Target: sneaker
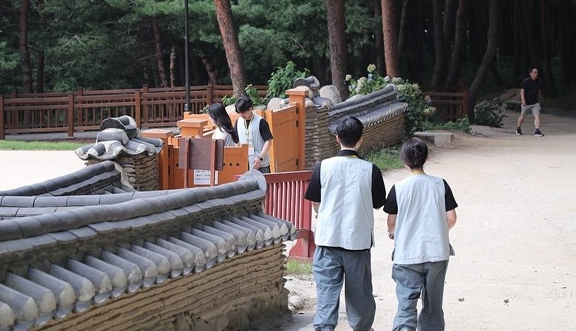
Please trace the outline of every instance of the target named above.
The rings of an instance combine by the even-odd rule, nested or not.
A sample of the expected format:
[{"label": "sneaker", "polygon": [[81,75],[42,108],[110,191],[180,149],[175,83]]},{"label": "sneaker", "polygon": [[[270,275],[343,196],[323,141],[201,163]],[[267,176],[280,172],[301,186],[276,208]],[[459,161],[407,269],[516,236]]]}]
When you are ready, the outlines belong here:
[{"label": "sneaker", "polygon": [[520,127],[517,127],[516,131],[516,135],[522,135],[522,132]]},{"label": "sneaker", "polygon": [[534,135],[534,136],[539,137],[541,137],[545,135],[538,129],[536,129]]}]

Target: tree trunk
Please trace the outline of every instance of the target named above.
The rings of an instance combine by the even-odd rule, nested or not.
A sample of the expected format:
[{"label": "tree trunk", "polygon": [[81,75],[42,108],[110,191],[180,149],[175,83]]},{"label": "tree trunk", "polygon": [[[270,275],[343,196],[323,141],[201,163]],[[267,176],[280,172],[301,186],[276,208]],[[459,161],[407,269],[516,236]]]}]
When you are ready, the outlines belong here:
[{"label": "tree trunk", "polygon": [[573,8],[572,4],[572,0],[562,0],[559,6],[559,13],[558,17],[559,25],[559,38],[558,42],[562,76],[563,80],[567,82],[572,82],[576,76],[576,68],[574,59],[575,55],[572,46],[572,37],[571,26],[572,22],[571,17]]},{"label": "tree trunk", "polygon": [[453,49],[450,63],[450,67],[447,79],[447,85],[452,86],[458,85],[461,74],[464,61],[466,42],[466,4],[467,0],[459,0],[458,8],[456,16],[456,31]]},{"label": "tree trunk", "polygon": [[347,100],[349,93],[345,82],[345,78],[347,67],[347,55],[345,29],[345,15],[344,0],[326,0],[327,8],[327,17],[330,57],[330,61],[332,84],[335,85],[340,94],[341,100]]},{"label": "tree trunk", "polygon": [[[375,40],[376,62],[377,71],[381,76],[385,75],[385,59],[384,55],[383,36],[383,31],[376,25],[374,29]],[[373,12],[374,16],[374,20],[379,20],[382,12],[379,1],[374,1],[373,6],[374,4],[374,10]]]},{"label": "tree trunk", "polygon": [[543,68],[544,74],[544,84],[545,90],[547,97],[553,97],[557,95],[557,91],[556,87],[553,73],[552,68],[552,63],[551,57],[549,53],[549,45],[550,47],[549,38],[549,20],[548,9],[546,4],[544,0],[540,0],[541,26],[541,41],[542,47],[544,54],[543,53],[544,64]]},{"label": "tree trunk", "polygon": [[443,30],[443,16],[442,14],[444,9],[443,0],[433,0],[433,23],[434,45],[435,63],[431,83],[431,87],[443,85],[445,81],[447,64],[446,48]]},{"label": "tree trunk", "polygon": [[513,3],[514,37],[516,41],[514,47],[514,60],[513,71],[515,80],[514,85],[515,87],[519,88],[520,86],[519,82],[523,79],[528,67],[527,60],[525,55],[525,51],[527,48],[525,38],[526,32],[523,27],[521,8],[519,8],[523,5],[519,2],[524,0],[514,0]]},{"label": "tree trunk", "polygon": [[155,52],[156,56],[157,66],[158,73],[162,87],[168,87],[168,80],[166,75],[163,57],[162,48],[162,41],[160,29],[158,21],[156,18],[151,18],[151,23],[152,25],[155,44]]},{"label": "tree trunk", "polygon": [[456,18],[458,6],[458,0],[445,0],[444,21],[443,26],[444,40],[445,50],[446,54],[449,54],[451,50],[451,45],[453,45],[456,31]]},{"label": "tree trunk", "polygon": [[539,31],[538,26],[533,23],[537,22],[535,14],[535,8],[531,1],[523,1],[519,7],[521,11],[524,30],[525,32],[523,36],[526,42],[527,48],[528,49],[524,49],[524,53],[527,53],[529,56],[528,62],[523,71],[524,73],[528,72],[528,67],[533,66],[539,67],[541,58],[539,54],[538,47],[539,43],[538,32]]},{"label": "tree trunk", "polygon": [[[36,85],[36,93],[44,93],[44,84],[45,56],[44,49],[37,48],[37,62]],[[43,14],[44,4],[44,0],[39,0],[37,3],[37,9],[40,15],[40,23],[43,27],[46,23]]]},{"label": "tree trunk", "polygon": [[243,55],[240,47],[238,37],[233,21],[233,17],[230,2],[229,0],[214,0],[218,23],[223,43],[230,72],[230,76],[233,89],[235,95],[239,96],[246,95],[245,90],[247,83],[245,72]]},{"label": "tree trunk", "polygon": [[[217,84],[217,75],[212,64],[211,63],[208,58],[204,57],[201,57],[201,60],[204,67],[206,71],[209,78],[209,81],[214,82],[212,83]],[[244,91],[244,89],[241,90]]]},{"label": "tree trunk", "polygon": [[500,0],[489,0],[489,23],[487,41],[487,47],[480,66],[472,83],[469,92],[469,119],[471,123],[474,123],[474,110],[478,96],[479,91],[486,78],[487,74],[494,62],[498,44],[499,22],[500,18],[499,3]]},{"label": "tree trunk", "polygon": [[396,14],[396,7],[395,0],[381,0],[383,33],[384,49],[384,55],[386,67],[386,74],[391,77],[400,77],[400,72],[397,48],[397,38],[398,32]]},{"label": "tree trunk", "polygon": [[[409,5],[411,0],[405,0],[402,5],[399,24],[399,28],[397,46],[396,53],[397,51],[397,58],[399,61],[400,68],[403,64],[405,65],[411,63],[411,56],[410,52],[407,52],[407,48],[405,47],[405,43],[406,37],[408,33],[407,27],[408,21],[408,17]],[[401,70],[401,77],[407,78],[406,75],[402,73],[402,68]]]},{"label": "tree trunk", "polygon": [[44,53],[41,49],[38,53],[37,66],[36,93],[44,93],[44,70],[45,66],[44,64],[45,58]]},{"label": "tree trunk", "polygon": [[30,52],[28,42],[28,21],[30,6],[30,0],[22,0],[22,5],[20,13],[19,28],[20,26],[19,51],[21,60],[22,80],[24,93],[33,93],[33,85],[31,73],[31,65]]},{"label": "tree trunk", "polygon": [[170,56],[170,87],[174,88],[176,85],[176,79],[175,72],[176,54],[175,48],[173,45],[172,48]]}]

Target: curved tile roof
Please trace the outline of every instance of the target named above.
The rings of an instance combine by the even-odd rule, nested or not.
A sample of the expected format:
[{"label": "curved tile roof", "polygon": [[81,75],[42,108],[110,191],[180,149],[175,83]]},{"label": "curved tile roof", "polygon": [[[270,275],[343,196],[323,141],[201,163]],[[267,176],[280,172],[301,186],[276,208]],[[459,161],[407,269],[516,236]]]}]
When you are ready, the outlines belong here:
[{"label": "curved tile roof", "polygon": [[0,212],[17,217],[0,220],[0,330],[28,330],[61,320],[73,313],[79,314],[110,301],[160,285],[169,279],[175,279],[201,272],[236,256],[294,239],[297,235],[296,228],[289,222],[264,214],[261,207],[266,194],[258,178],[251,177],[240,181],[215,187],[164,191],[130,192],[102,195],[54,196],[53,191],[61,192],[63,188],[87,182],[87,178],[117,171],[108,162],[90,166],[74,174],[21,189],[0,192]]}]

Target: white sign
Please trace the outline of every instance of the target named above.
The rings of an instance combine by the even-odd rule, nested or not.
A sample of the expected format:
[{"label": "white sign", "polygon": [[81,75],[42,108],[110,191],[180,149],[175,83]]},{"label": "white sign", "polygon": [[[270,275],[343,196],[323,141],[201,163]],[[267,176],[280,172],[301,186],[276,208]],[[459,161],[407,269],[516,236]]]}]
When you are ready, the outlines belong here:
[{"label": "white sign", "polygon": [[[194,170],[194,180],[193,182],[194,186],[205,185],[210,185],[211,171],[209,170]],[[218,171],[215,171],[215,176],[214,185],[218,185]]]}]

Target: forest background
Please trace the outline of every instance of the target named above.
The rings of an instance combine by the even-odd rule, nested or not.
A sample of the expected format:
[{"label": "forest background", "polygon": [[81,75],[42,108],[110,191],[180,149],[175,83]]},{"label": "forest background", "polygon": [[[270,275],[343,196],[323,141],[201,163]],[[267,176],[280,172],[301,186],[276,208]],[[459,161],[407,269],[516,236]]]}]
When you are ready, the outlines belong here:
[{"label": "forest background", "polygon": [[[138,88],[145,84],[151,87],[184,86],[187,77],[191,85],[203,85],[210,81],[219,84],[231,84],[240,95],[248,84],[268,84],[271,74],[291,61],[300,69],[316,76],[322,85],[335,84],[345,100],[348,94],[345,76],[365,77],[368,64],[375,64],[378,75],[398,77],[417,83],[424,89],[459,86],[469,88],[472,108],[480,96],[510,88],[519,88],[531,65],[539,68],[544,82],[544,96],[553,98],[571,94],[576,82],[576,61],[575,0],[336,0],[314,1],[290,0],[96,0],[79,1],[58,0],[0,0],[0,93],[23,92],[29,93],[74,91],[81,87],[88,90]],[[186,40],[189,48],[189,71],[185,70]],[[189,17],[186,35],[185,16]]]}]

